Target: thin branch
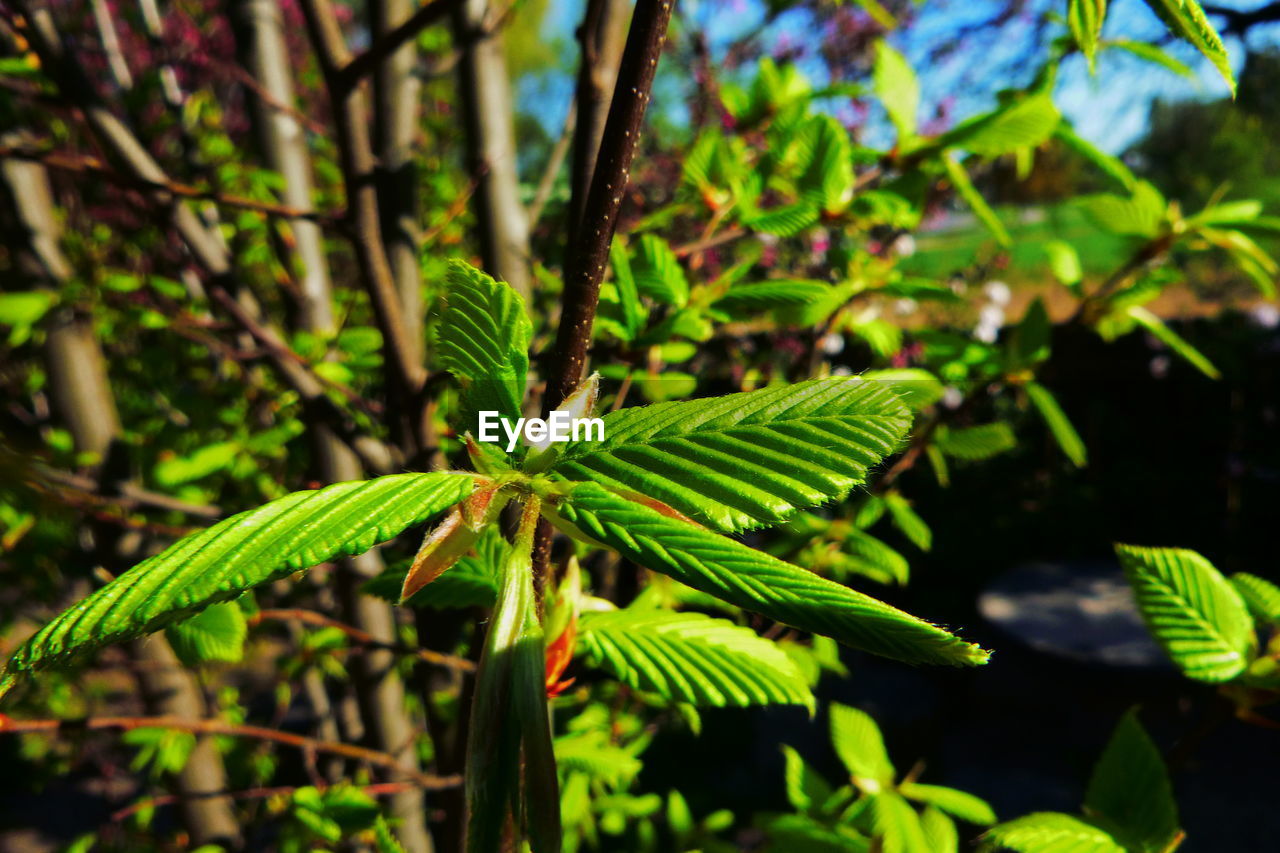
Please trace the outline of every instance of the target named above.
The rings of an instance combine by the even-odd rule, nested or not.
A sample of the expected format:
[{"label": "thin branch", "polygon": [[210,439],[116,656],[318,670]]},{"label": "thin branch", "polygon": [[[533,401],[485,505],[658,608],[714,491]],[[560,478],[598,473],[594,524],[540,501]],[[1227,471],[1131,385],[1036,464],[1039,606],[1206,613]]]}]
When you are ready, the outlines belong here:
[{"label": "thin branch", "polygon": [[1236,35],[1244,37],[1249,29],[1257,25],[1280,21],[1280,3],[1273,2],[1253,9],[1243,10],[1215,5],[1203,5],[1203,11],[1208,15],[1217,16],[1225,19],[1225,26],[1221,29],[1222,35]]},{"label": "thin branch", "polygon": [[[673,8],[673,0],[639,0],[634,11],[578,234],[567,235],[572,242],[566,261],[561,317],[557,333],[551,377],[548,382],[543,408],[549,411],[570,395],[579,383],[585,365],[609,251],[656,70]],[[550,523],[543,519],[537,527],[533,556],[535,585],[540,593],[546,581],[553,533]]]},{"label": "thin branch", "polygon": [[393,470],[397,456],[390,447],[373,437],[358,432],[349,421],[346,415],[325,393],[325,387],[335,387],[345,392],[353,401],[362,400],[354,392],[321,379],[304,359],[292,350],[275,330],[258,322],[251,312],[247,311],[221,286],[210,288],[210,294],[245,331],[270,353],[272,360],[289,385],[297,392],[309,415],[329,426],[357,455],[365,466],[374,474],[386,474]]},{"label": "thin branch", "polygon": [[674,0],[639,0],[635,10],[581,223],[567,262],[562,315],[557,333],[553,377],[548,386],[548,409],[570,396],[580,380],[585,362],[610,247],[650,95],[650,91],[672,11]]},{"label": "thin branch", "polygon": [[344,214],[340,212],[321,212],[254,200],[240,196],[219,193],[171,180],[150,180],[117,172],[101,160],[93,156],[58,152],[50,149],[27,146],[0,146],[0,158],[10,158],[39,162],[52,170],[76,174],[91,173],[112,183],[128,188],[150,192],[160,191],[172,196],[194,200],[207,201],[225,207],[255,212],[270,216],[294,219],[306,219],[329,225],[337,223]]},{"label": "thin branch", "polygon": [[214,719],[189,719],[168,715],[146,716],[106,716],[75,720],[17,720],[0,714],[0,734],[26,733],[66,734],[82,731],[119,730],[126,731],[148,728],[159,728],[190,732],[194,734],[240,737],[266,741],[296,748],[308,755],[319,753],[333,754],[390,770],[408,777],[425,789],[437,790],[458,785],[457,777],[442,777],[410,770],[401,764],[397,758],[387,753],[355,745],[321,740],[266,727],[231,723]]},{"label": "thin branch", "polygon": [[382,237],[367,106],[363,93],[346,85],[340,71],[350,63],[350,55],[330,0],[303,0],[302,7],[328,90],[347,196],[353,248],[378,326],[388,351],[385,359],[388,371],[389,389],[406,418],[415,441],[420,443],[422,406],[419,397],[426,378],[426,371],[415,355],[418,349],[408,338],[399,298]]},{"label": "thin branch", "polygon": [[338,83],[345,91],[354,88],[362,78],[372,72],[380,62],[416,36],[424,29],[438,22],[452,11],[458,0],[430,0],[402,23],[382,35],[362,53],[346,62],[337,72]]},{"label": "thin branch", "polygon": [[712,248],[732,242],[749,235],[751,233],[744,229],[735,227],[709,237],[700,239],[674,247],[673,251],[679,257],[693,256]]},{"label": "thin branch", "polygon": [[[248,789],[237,791],[223,791],[199,794],[198,797],[225,797],[235,800],[250,800],[267,799],[278,796],[290,796],[300,789],[296,786],[275,786]],[[116,811],[110,817],[110,822],[118,823],[141,811],[176,804],[187,798],[176,795],[159,795],[151,797],[144,797],[127,806]],[[371,796],[389,796],[398,794],[416,788],[413,782],[386,782],[353,787]],[[454,787],[462,785],[462,775],[439,777],[441,783],[453,783],[444,787]],[[333,786],[316,786],[321,793]]]},{"label": "thin branch", "polygon": [[482,175],[478,175],[471,178],[466,188],[452,201],[439,222],[423,233],[421,241],[422,249],[431,245],[448,226],[466,211],[469,202],[479,186]]},{"label": "thin branch", "polygon": [[35,475],[40,479],[59,487],[85,493],[84,497],[95,503],[105,503],[128,509],[143,507],[176,512],[201,518],[215,520],[224,516],[225,512],[218,506],[191,503],[163,494],[149,491],[132,482],[119,483],[120,496],[110,498],[95,494],[100,486],[94,478],[54,469],[40,467],[35,470]]},{"label": "thin branch", "polygon": [[527,211],[529,230],[533,230],[539,220],[560,172],[573,140],[577,116],[576,98],[569,105],[561,134],[552,149],[532,200]]},{"label": "thin branch", "polygon": [[322,392],[322,388],[330,388],[337,391],[356,407],[373,417],[382,413],[380,404],[365,399],[352,389],[339,383],[328,380],[318,374],[307,360],[291,348],[283,338],[271,328],[260,322],[225,290],[216,287],[211,289],[210,294],[238,324],[246,332],[276,360],[289,362],[298,367],[302,372],[292,385],[307,397],[312,397]]},{"label": "thin branch", "polygon": [[256,626],[265,621],[295,621],[317,627],[325,627],[337,629],[358,644],[372,648],[382,649],[417,658],[425,662],[465,672],[473,672],[477,668],[471,660],[419,648],[413,648],[399,644],[380,641],[364,630],[316,612],[302,609],[263,609],[250,616],[247,621],[250,626]]}]

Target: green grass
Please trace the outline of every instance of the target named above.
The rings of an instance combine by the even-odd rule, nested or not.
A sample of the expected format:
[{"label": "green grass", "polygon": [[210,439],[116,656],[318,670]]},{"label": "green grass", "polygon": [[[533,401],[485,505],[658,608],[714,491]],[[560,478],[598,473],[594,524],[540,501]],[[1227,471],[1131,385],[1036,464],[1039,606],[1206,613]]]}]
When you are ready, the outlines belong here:
[{"label": "green grass", "polygon": [[[1125,238],[1104,233],[1095,228],[1076,206],[1059,205],[1042,208],[1000,208],[998,213],[1012,237],[1011,263],[999,276],[1012,284],[1044,282],[1050,274],[1043,245],[1051,240],[1063,240],[1073,245],[1079,254],[1085,274],[1091,276],[1106,275],[1126,261],[1133,250],[1133,243]],[[901,267],[906,274],[938,279],[947,277],[970,266],[978,257],[989,257],[996,245],[990,233],[976,221],[966,217],[962,224],[945,230],[919,232],[916,237],[916,253],[903,261]]]}]

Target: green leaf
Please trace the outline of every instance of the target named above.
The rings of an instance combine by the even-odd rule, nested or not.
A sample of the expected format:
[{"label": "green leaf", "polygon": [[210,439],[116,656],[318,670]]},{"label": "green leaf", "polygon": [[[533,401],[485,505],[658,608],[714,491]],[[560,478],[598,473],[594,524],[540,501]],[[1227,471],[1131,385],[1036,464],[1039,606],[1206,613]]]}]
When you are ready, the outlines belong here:
[{"label": "green leaf", "polygon": [[994,811],[987,802],[976,796],[967,792],[944,786],[907,782],[903,782],[899,788],[900,792],[908,798],[931,805],[957,818],[979,826],[989,826],[995,823],[997,819]]},{"label": "green leaf", "polygon": [[817,115],[810,118],[797,135],[802,152],[802,173],[796,182],[806,200],[817,205],[820,211],[837,214],[849,204],[854,184],[852,149],[847,130],[830,115]]},{"label": "green leaf", "polygon": [[631,783],[643,768],[643,762],[630,751],[612,743],[606,730],[594,729],[584,732],[576,732],[556,738],[554,744],[557,766],[562,774],[581,773],[614,789],[624,788]]},{"label": "green leaf", "polygon": [[948,153],[943,153],[940,159],[948,178],[956,192],[973,211],[978,220],[987,228],[1001,246],[1007,248],[1012,245],[1012,240],[1007,230],[994,211],[973,185],[965,168]]},{"label": "green leaf", "polygon": [[1051,344],[1052,326],[1042,299],[1037,296],[1028,307],[1024,317],[1014,328],[1010,336],[1008,346],[1008,366],[1012,369],[1028,368],[1041,363],[1049,357]]},{"label": "green leaf", "polygon": [[900,400],[912,411],[920,411],[937,402],[945,395],[945,387],[941,380],[928,371],[920,368],[893,368],[867,371],[861,374],[862,381],[884,382]]},{"label": "green leaf", "polygon": [[769,849],[778,853],[854,853],[871,853],[871,843],[846,826],[828,827],[814,819],[803,815],[782,815],[768,820],[765,826],[766,832],[773,844]]},{"label": "green leaf", "polygon": [[17,648],[8,661],[0,685],[0,695],[22,674],[68,662],[103,646],[148,634],[195,614],[212,604],[233,599],[246,590],[335,558],[359,554],[454,505],[472,491],[475,481],[471,475],[446,473],[411,473],[332,485],[316,491],[295,492],[256,509],[233,516],[204,531],[187,536],[163,552],[142,562],[60,615]]},{"label": "green leaf", "polygon": [[[1197,234],[1211,244],[1228,252],[1245,273],[1251,277],[1265,297],[1274,299],[1276,294],[1275,282],[1280,273],[1280,264],[1252,238],[1237,228],[1212,228],[1198,223]],[[1217,207],[1203,212],[1194,219],[1199,223],[1216,220],[1213,215]],[[1246,204],[1246,202],[1236,202],[1221,207],[1228,208]],[[1249,225],[1250,219],[1242,219],[1239,224],[1245,226]],[[1224,211],[1228,216],[1232,211]]]},{"label": "green leaf", "polygon": [[1207,206],[1196,215],[1185,220],[1188,226],[1213,225],[1227,225],[1246,224],[1257,219],[1263,212],[1263,203],[1255,199],[1240,199]]},{"label": "green leaf", "polygon": [[883,495],[884,503],[895,525],[904,536],[923,551],[929,551],[932,543],[932,533],[927,523],[915,511],[906,498],[896,491],[890,491]]},{"label": "green leaf", "polygon": [[814,769],[807,764],[797,751],[786,745],[782,745],[785,763],[785,782],[788,801],[796,811],[808,813],[818,810],[832,795],[832,788]]},{"label": "green leaf", "polygon": [[829,556],[829,564],[838,579],[843,580],[848,573],[858,574],[872,579],[880,583],[906,585],[909,580],[910,564],[899,552],[864,530],[852,529],[843,537],[840,550]]},{"label": "green leaf", "polygon": [[1107,6],[1106,0],[1069,0],[1067,20],[1073,37],[1088,61],[1090,73],[1094,71],[1099,40],[1105,17]]},{"label": "green leaf", "polygon": [[758,212],[743,218],[743,224],[754,231],[786,238],[796,236],[817,223],[821,217],[821,209],[806,200]]},{"label": "green leaf", "polygon": [[[487,631],[475,679],[464,774],[467,809],[467,850],[471,853],[490,853],[503,848],[504,828],[509,820],[527,829],[527,838],[534,853],[557,853],[561,842],[559,787],[546,703],[544,639],[536,611],[531,556],[537,499],[534,504],[526,504],[517,539],[502,568],[497,601]],[[525,821],[520,820],[519,806],[523,806]]]},{"label": "green leaf", "polygon": [[1238,592],[1206,559],[1193,551],[1170,548],[1151,548],[1117,544],[1116,551],[1148,628],[1174,662],[1189,678],[1209,682],[1222,682],[1232,679],[1246,668],[1254,642],[1252,620]]},{"label": "green leaf", "polygon": [[583,613],[579,629],[578,647],[592,665],[600,667],[635,689],[656,693],[668,699],[703,707],[743,707],[752,705],[795,704],[813,710],[814,698],[802,674],[781,648],[747,628],[703,614],[654,610],[622,610],[603,613]]},{"label": "green leaf", "polygon": [[1083,279],[1083,268],[1077,251],[1071,244],[1061,240],[1053,240],[1045,243],[1042,247],[1048,259],[1051,272],[1058,281],[1076,292]]},{"label": "green leaf", "polygon": [[198,480],[229,467],[235,460],[241,449],[240,442],[228,441],[207,445],[186,456],[177,456],[161,459],[155,466],[152,473],[153,478],[158,485],[169,488]]},{"label": "green leaf", "polygon": [[873,20],[881,27],[888,31],[896,28],[898,22],[887,8],[877,0],[853,0]]},{"label": "green leaf", "polygon": [[995,456],[1012,449],[1016,446],[1016,440],[1010,427],[1004,421],[963,428],[940,428],[937,432],[934,443],[945,455],[958,459],[973,461],[984,460]]},{"label": "green leaf", "polygon": [[1083,441],[1051,392],[1039,383],[1032,381],[1025,384],[1028,398],[1044,420],[1054,438],[1063,452],[1076,467],[1084,467],[1087,463],[1087,451]]},{"label": "green leaf", "polygon": [[1125,51],[1143,60],[1157,64],[1185,78],[1194,80],[1196,76],[1195,71],[1155,44],[1127,39],[1107,39],[1100,42],[1100,46],[1107,48],[1113,48]]},{"label": "green leaf", "polygon": [[1012,850],[1021,853],[1131,853],[1105,830],[1084,819],[1060,813],[1041,812],[1028,815],[996,826],[982,836],[983,850]]},{"label": "green leaf", "polygon": [[1165,219],[1167,203],[1161,194],[1147,181],[1137,181],[1129,197],[1112,194],[1098,194],[1079,198],[1077,202],[1089,219],[1102,230],[1119,235],[1147,238],[1155,237],[1160,231]]},{"label": "green leaf", "polygon": [[1048,94],[1033,94],[980,116],[965,121],[936,139],[936,145],[944,149],[961,149],[982,157],[994,157],[1009,153],[1020,148],[1038,146],[1051,136],[1061,121],[1060,115]]},{"label": "green leaf", "polygon": [[1130,305],[1124,313],[1189,364],[1211,379],[1218,379],[1222,376],[1215,366],[1198,350],[1175,332],[1156,315],[1140,305]]},{"label": "green leaf", "polygon": [[822,281],[806,280],[772,280],[734,285],[721,297],[713,303],[713,307],[740,316],[755,314],[785,307],[801,306],[814,303],[830,293],[832,286]]},{"label": "green leaf", "polygon": [[1086,814],[1115,827],[1130,845],[1157,853],[1164,851],[1179,833],[1177,810],[1168,774],[1160,753],[1132,710],[1123,717],[1093,771],[1085,797],[1084,808]]},{"label": "green leaf", "polygon": [[406,853],[405,849],[395,837],[387,821],[382,815],[378,815],[374,825],[374,848],[377,853]]},{"label": "green leaf", "polygon": [[460,261],[454,261],[450,263],[445,293],[445,303],[436,332],[436,352],[440,365],[456,377],[462,387],[457,423],[460,431],[476,431],[478,411],[494,411],[513,421],[520,417],[527,383],[528,353],[532,330],[522,298],[511,287]]},{"label": "green leaf", "polygon": [[864,482],[869,468],[896,449],[910,423],[910,413],[891,392],[878,384],[846,378],[814,380],[721,397],[624,409],[605,416],[605,440],[568,443],[552,471],[571,479],[596,481],[608,486],[642,492],[717,530],[736,531],[780,522],[797,509],[844,497],[853,487]]},{"label": "green leaf", "polygon": [[684,307],[688,301],[690,289],[685,273],[672,249],[666,241],[654,234],[644,234],[640,238],[631,262],[635,285],[639,293],[659,302],[678,307]]},{"label": "green leaf", "polygon": [[1162,20],[1173,34],[1187,41],[1200,51],[1214,65],[1228,85],[1234,99],[1236,92],[1236,83],[1227,52],[1217,32],[1207,18],[1199,0],[1146,0],[1147,4]]},{"label": "green leaf", "polygon": [[632,271],[628,254],[622,242],[615,239],[610,245],[610,257],[613,273],[613,282],[617,292],[622,315],[622,323],[629,339],[633,339],[642,329],[645,318],[645,312],[640,302],[639,291]]},{"label": "green leaf", "polygon": [[926,807],[921,814],[920,822],[929,850],[933,853],[956,853],[959,849],[959,838],[956,826],[948,816],[938,809],[933,807]]},{"label": "green leaf", "polygon": [[896,771],[888,756],[880,730],[872,717],[859,709],[833,702],[829,707],[831,740],[837,754],[857,786],[867,792],[874,793],[892,786]]},{"label": "green leaf", "polygon": [[184,664],[191,666],[212,662],[238,663],[242,660],[247,631],[247,625],[243,612],[236,602],[224,602],[210,606],[189,619],[170,625],[166,630],[166,635],[175,653]]},{"label": "green leaf", "polygon": [[596,483],[579,483],[548,514],[569,533],[606,546],[637,563],[732,604],[804,630],[829,636],[851,646],[907,662],[971,665],[983,664],[990,654],[940,628],[855,591],[692,524],[613,493]]},{"label": "green leaf", "polygon": [[924,834],[919,815],[901,795],[890,789],[869,796],[868,815],[872,836],[882,840],[880,849],[885,853],[933,853]]},{"label": "green leaf", "polygon": [[900,142],[915,136],[919,103],[919,84],[914,72],[903,56],[883,39],[875,43],[875,59],[873,69],[873,81],[876,93],[897,130]]},{"label": "green leaf", "polygon": [[15,331],[11,334],[10,343],[16,345],[25,341],[29,334],[30,327],[38,323],[57,301],[57,295],[49,291],[13,291],[0,294],[0,325],[12,326]]},{"label": "green leaf", "polygon": [[1077,135],[1065,118],[1054,131],[1054,138],[1097,168],[1127,191],[1131,191],[1138,181],[1130,169],[1118,158],[1103,151]]},{"label": "green leaf", "polygon": [[1241,572],[1230,575],[1231,581],[1256,621],[1274,625],[1280,624],[1280,587],[1256,575]]}]

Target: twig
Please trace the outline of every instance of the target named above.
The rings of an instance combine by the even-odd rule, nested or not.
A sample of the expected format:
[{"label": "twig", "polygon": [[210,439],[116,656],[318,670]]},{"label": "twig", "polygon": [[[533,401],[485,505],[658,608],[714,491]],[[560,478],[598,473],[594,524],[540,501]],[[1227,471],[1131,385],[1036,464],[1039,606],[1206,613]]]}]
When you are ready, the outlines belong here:
[{"label": "twig", "polygon": [[[226,797],[236,800],[246,800],[267,799],[278,796],[290,796],[300,789],[296,786],[277,786],[248,789],[237,791],[201,792],[194,797]],[[110,822],[118,823],[141,811],[178,803],[187,798],[176,795],[160,795],[142,798],[131,804],[114,812],[110,817]],[[353,787],[371,796],[385,796],[397,794],[414,788],[414,783],[402,782],[386,782]],[[442,787],[456,787],[462,784],[462,775],[438,777]],[[317,787],[322,793],[329,788],[338,786],[325,785]]]},{"label": "twig", "polygon": [[152,192],[160,191],[176,197],[210,202],[228,208],[246,210],[276,217],[295,219],[307,219],[331,226],[343,217],[342,213],[320,212],[296,208],[269,202],[262,202],[239,196],[219,193],[170,180],[157,181],[119,173],[98,158],[88,155],[66,153],[26,146],[0,146],[0,158],[12,158],[39,162],[52,170],[77,174],[91,173],[113,183],[129,188]]},{"label": "twig", "polygon": [[570,103],[560,137],[553,147],[534,195],[528,208],[527,215],[530,231],[534,228],[539,220],[564,163],[573,139],[577,116],[576,99]]},{"label": "twig", "polygon": [[[913,434],[906,450],[876,481],[872,488],[874,494],[881,495],[888,491],[900,476],[913,468],[917,463],[935,434],[944,421],[940,411],[920,430]],[[970,393],[949,413],[953,419],[969,409],[976,400],[976,393]]]},{"label": "twig", "polygon": [[707,250],[736,240],[746,236],[751,233],[741,228],[732,228],[718,234],[705,238],[676,246],[673,250],[678,257],[684,257],[697,254]]},{"label": "twig", "polygon": [[[551,380],[548,384],[543,408],[549,411],[569,396],[579,383],[584,368],[609,251],[656,70],[673,7],[673,0],[639,0],[634,12],[579,231],[569,235],[572,247],[567,256],[561,318],[557,333]],[[533,556],[534,583],[540,593],[547,575],[553,530],[544,518],[537,527]]]},{"label": "twig", "polygon": [[432,244],[449,225],[466,211],[469,201],[479,186],[482,175],[475,175],[470,180],[464,191],[452,201],[446,210],[442,219],[435,225],[423,233],[421,243],[423,248]]},{"label": "twig", "polygon": [[438,22],[453,9],[458,0],[431,0],[403,22],[379,38],[362,53],[346,62],[337,73],[338,82],[346,90],[353,88],[363,77],[372,72],[381,61],[394,52],[428,26]]},{"label": "twig", "polygon": [[245,331],[277,360],[291,362],[305,372],[308,378],[303,384],[314,390],[311,386],[332,388],[341,394],[356,407],[373,417],[383,412],[380,405],[365,399],[347,386],[326,379],[319,375],[305,358],[292,349],[275,331],[261,323],[240,305],[232,295],[218,286],[210,289],[210,294]]},{"label": "twig", "polygon": [[295,621],[318,627],[335,628],[357,643],[372,648],[383,649],[414,657],[425,662],[442,666],[464,672],[473,672],[477,666],[470,660],[429,650],[380,641],[364,630],[316,612],[302,609],[264,609],[250,616],[246,622],[252,627],[267,621]]},{"label": "twig", "polygon": [[1163,235],[1153,239],[1139,247],[1133,255],[1120,267],[1113,272],[1095,291],[1082,298],[1076,311],[1070,319],[1069,323],[1082,322],[1090,320],[1090,312],[1115,290],[1128,281],[1145,266],[1167,251],[1173,242],[1173,235]]},{"label": "twig", "polygon": [[220,507],[189,502],[167,495],[147,490],[132,482],[124,482],[119,485],[120,496],[109,498],[96,494],[100,484],[93,478],[55,469],[39,467],[35,471],[36,476],[50,484],[84,493],[96,503],[107,503],[125,508],[135,508],[141,506],[168,511],[173,511],[201,518],[216,519],[223,517],[225,513]]},{"label": "twig", "polygon": [[548,409],[568,397],[578,385],[584,367],[608,254],[650,95],[653,78],[663,46],[674,0],[640,0],[635,10],[582,219],[582,224],[567,261],[562,316],[557,333],[553,378],[548,387]]},{"label": "twig", "polygon": [[127,731],[148,728],[159,728],[190,732],[196,734],[252,738],[294,747],[309,755],[328,753],[385,768],[406,776],[425,789],[434,790],[451,787],[457,784],[456,777],[441,777],[407,769],[393,755],[356,745],[327,741],[260,726],[230,723],[214,719],[189,719],[168,715],[146,716],[105,716],[74,720],[17,720],[0,714],[0,734],[17,733],[37,733],[60,734],[82,731],[119,730]]}]

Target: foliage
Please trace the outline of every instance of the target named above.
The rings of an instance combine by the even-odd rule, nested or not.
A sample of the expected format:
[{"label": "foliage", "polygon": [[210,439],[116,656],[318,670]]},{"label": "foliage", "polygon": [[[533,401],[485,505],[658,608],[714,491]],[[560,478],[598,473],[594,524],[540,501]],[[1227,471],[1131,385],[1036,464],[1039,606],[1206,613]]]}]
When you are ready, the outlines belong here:
[{"label": "foliage", "polygon": [[[561,142],[549,92],[566,91],[580,60],[603,64],[622,51],[629,4],[591,1],[577,41],[549,34],[557,4],[519,3],[508,14],[467,18],[425,3],[406,26],[415,31],[388,53],[393,4],[44,8],[22,1],[0,17],[0,554],[12,591],[0,600],[0,730],[13,744],[14,788],[133,773],[130,806],[71,849],[959,851],[984,828],[983,844],[1027,851],[1172,851],[1182,840],[1168,770],[1134,714],[1124,717],[1090,778],[1081,815],[1037,813],[998,824],[994,809],[929,766],[895,765],[877,721],[833,698],[901,664],[979,667],[992,655],[949,624],[965,622],[971,593],[1013,549],[998,510],[961,505],[959,485],[1077,488],[1084,504],[1113,429],[1070,382],[1084,347],[1106,359],[1167,352],[1188,384],[1243,375],[1239,342],[1182,324],[1167,306],[1226,290],[1254,308],[1275,298],[1277,218],[1263,158],[1247,153],[1269,137],[1265,61],[1249,58],[1239,100],[1157,110],[1138,155],[1117,157],[1077,132],[1068,117],[1073,67],[1109,87],[1120,55],[1192,78],[1184,59],[1197,51],[1235,92],[1230,58],[1197,0],[1150,0],[1187,50],[1132,37],[1104,0],[1035,5],[975,26],[984,38],[1005,38],[1008,21],[1035,18],[1017,51],[981,51],[989,92],[945,92],[949,56],[974,52],[950,22],[941,47],[931,37],[928,5],[753,1],[762,23],[749,37],[720,31],[726,4],[680,11],[656,55],[659,69],[637,158],[619,178],[604,173],[639,131],[587,96],[609,68],[586,68]],[[1115,546],[1147,626],[1189,679],[1213,685],[1238,718],[1267,725],[1259,710],[1280,696],[1280,589],[1258,574],[1228,576],[1192,551]],[[777,771],[744,801],[698,788],[680,737],[711,743],[736,725],[768,749],[736,743],[737,757]],[[480,412],[515,421],[557,408],[601,421],[604,435],[568,441],[485,441]],[[614,221],[577,223],[596,177],[622,207]],[[1181,143],[1184,126],[1207,117],[1224,129],[1206,150]],[[798,737],[806,718],[828,726],[829,762]],[[600,303],[573,327],[581,280],[600,278]],[[644,87],[618,86],[613,106],[650,103]],[[956,542],[955,519],[983,516],[972,542]],[[564,402],[557,380],[587,376]],[[590,372],[565,341],[589,345]]]}]

